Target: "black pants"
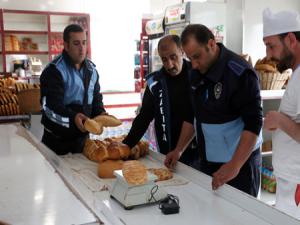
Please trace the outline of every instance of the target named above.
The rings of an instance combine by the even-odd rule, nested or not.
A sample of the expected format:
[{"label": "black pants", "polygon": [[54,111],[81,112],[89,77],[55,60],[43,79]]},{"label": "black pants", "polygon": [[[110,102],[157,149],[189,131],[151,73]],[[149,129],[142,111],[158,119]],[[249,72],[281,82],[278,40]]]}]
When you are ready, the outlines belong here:
[{"label": "black pants", "polygon": [[[260,176],[261,160],[261,156],[259,148],[250,155],[248,159],[245,163],[240,170],[239,174],[233,179],[226,184],[228,184],[238,189],[255,197],[257,197],[260,185]],[[203,160],[195,162],[192,167],[208,175],[212,176],[212,174],[218,170],[224,163],[218,163],[208,162]]]},{"label": "black pants", "polygon": [[82,137],[76,138],[71,140],[67,140],[63,138],[59,137],[44,129],[44,132],[42,137],[42,141],[43,143],[57,154],[60,155],[64,155],[68,153],[81,153],[83,149],[85,141],[87,137],[87,135]]}]

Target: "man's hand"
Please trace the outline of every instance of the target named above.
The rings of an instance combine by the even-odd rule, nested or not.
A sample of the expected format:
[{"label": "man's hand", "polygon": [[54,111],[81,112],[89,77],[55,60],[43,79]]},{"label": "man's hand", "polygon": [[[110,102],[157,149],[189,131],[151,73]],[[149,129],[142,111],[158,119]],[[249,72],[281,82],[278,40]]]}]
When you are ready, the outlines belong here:
[{"label": "man's hand", "polygon": [[212,189],[215,190],[217,189],[224,184],[231,180],[237,176],[240,170],[240,166],[237,165],[230,161],[230,162],[227,163],[223,165],[219,168],[219,170],[214,173],[213,174],[212,185]]},{"label": "man's hand", "polygon": [[176,150],[172,150],[174,151],[169,152],[166,156],[164,163],[165,166],[171,169],[175,169],[174,168],[181,155],[181,152]]},{"label": "man's hand", "polygon": [[279,125],[281,117],[282,116],[280,112],[275,111],[271,111],[267,113],[265,118],[264,121],[264,126],[263,124],[264,129],[271,131],[275,130],[280,127],[279,126]]},{"label": "man's hand", "polygon": [[77,113],[75,117],[75,124],[80,131],[82,132],[86,132],[86,129],[84,127],[84,123],[86,119],[87,119],[89,118],[85,115],[81,113]]}]

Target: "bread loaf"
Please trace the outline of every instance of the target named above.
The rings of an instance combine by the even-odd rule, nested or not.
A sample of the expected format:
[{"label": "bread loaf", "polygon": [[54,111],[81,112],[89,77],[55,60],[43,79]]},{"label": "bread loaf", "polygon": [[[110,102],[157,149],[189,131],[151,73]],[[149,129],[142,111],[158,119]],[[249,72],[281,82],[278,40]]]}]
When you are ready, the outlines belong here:
[{"label": "bread loaf", "polygon": [[91,119],[87,119],[84,123],[84,126],[87,131],[91,133],[100,135],[103,131],[103,126],[95,121],[96,120]]},{"label": "bread loaf", "polygon": [[278,70],[277,71],[277,66],[275,61],[269,60],[265,57],[266,58],[260,59],[256,62],[254,69],[255,68],[257,70],[262,71],[273,72],[277,72]]},{"label": "bread loaf", "polygon": [[122,171],[123,175],[126,180],[128,184],[133,185],[141,185],[146,183],[148,179],[146,167],[140,162],[136,160],[125,161],[124,163]]},{"label": "bread loaf", "polygon": [[156,175],[157,177],[158,178],[154,181],[161,181],[171,179],[173,176],[173,174],[169,169],[165,168],[149,168],[148,171]]},{"label": "bread loaf", "polygon": [[107,160],[109,157],[108,153],[107,148],[106,146],[99,142],[98,143],[90,139],[87,139],[84,146],[83,153],[87,158],[93,161],[97,162],[101,162]]},{"label": "bread loaf", "polygon": [[107,160],[107,161],[99,163],[98,166],[98,176],[101,178],[113,178],[115,177],[113,173],[116,170],[121,170],[123,167],[124,162],[121,160]]},{"label": "bread loaf", "polygon": [[87,139],[83,150],[83,154],[89,159],[96,162],[100,162],[111,159],[112,160],[117,160],[121,159],[125,160],[129,158],[131,155],[131,151],[129,147],[121,142],[112,141],[112,142],[96,140],[93,140]]},{"label": "bread loaf", "polygon": [[111,115],[99,115],[99,116],[92,118],[98,123],[103,125],[101,126],[108,127],[114,127],[118,126],[122,124],[122,121],[121,121],[115,117]]},{"label": "bread loaf", "polygon": [[133,159],[137,159],[146,155],[147,153],[148,155],[149,150],[149,146],[148,142],[144,141],[139,141],[137,145],[134,146],[131,150],[131,158]]}]

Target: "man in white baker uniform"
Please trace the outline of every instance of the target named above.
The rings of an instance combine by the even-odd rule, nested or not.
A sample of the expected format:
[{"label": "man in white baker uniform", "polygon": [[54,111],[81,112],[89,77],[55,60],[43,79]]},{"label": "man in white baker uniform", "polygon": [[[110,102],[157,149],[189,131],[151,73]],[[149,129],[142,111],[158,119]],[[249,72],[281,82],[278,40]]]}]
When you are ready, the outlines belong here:
[{"label": "man in white baker uniform", "polygon": [[277,13],[272,13],[270,9],[265,9],[263,13],[263,40],[266,46],[266,51],[268,59],[276,60],[278,69],[281,72],[290,67],[293,71],[292,76],[288,84],[280,105],[279,111],[271,111],[267,113],[264,123],[264,129],[272,131],[273,151],[273,166],[277,182],[276,201],[276,207],[285,212],[300,219],[300,130],[300,17],[298,13],[293,11],[281,11]]}]

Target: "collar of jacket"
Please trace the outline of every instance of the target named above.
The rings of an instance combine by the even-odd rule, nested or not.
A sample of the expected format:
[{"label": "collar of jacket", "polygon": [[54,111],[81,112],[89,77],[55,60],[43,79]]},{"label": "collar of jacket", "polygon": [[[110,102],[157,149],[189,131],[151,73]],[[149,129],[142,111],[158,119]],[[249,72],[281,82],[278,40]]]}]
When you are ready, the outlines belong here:
[{"label": "collar of jacket", "polygon": [[[75,68],[76,68],[75,65],[72,60],[68,53],[64,50],[63,49],[62,56],[67,64]],[[91,63],[88,62],[90,62],[86,57],[83,62],[81,67],[83,66],[87,68],[90,72],[91,71],[93,70]]]}]

